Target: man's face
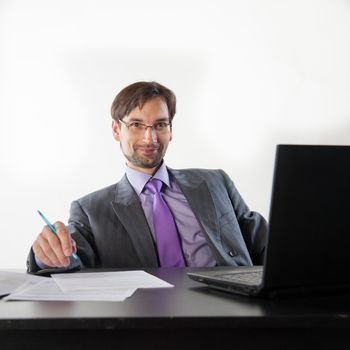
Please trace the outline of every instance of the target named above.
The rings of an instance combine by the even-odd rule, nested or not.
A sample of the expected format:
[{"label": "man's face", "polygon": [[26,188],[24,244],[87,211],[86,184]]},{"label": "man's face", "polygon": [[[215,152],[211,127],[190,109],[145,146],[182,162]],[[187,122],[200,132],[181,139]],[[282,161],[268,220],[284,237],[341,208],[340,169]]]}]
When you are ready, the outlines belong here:
[{"label": "man's face", "polygon": [[132,127],[127,127],[130,123],[137,122],[149,125],[159,122],[169,122],[169,115],[167,105],[162,99],[157,97],[150,100],[145,103],[142,109],[137,107],[121,120],[127,125],[122,123],[118,124],[114,119],[112,122],[113,135],[116,140],[120,142],[120,146],[123,153],[127,160],[127,165],[132,168],[152,175],[161,163],[167,149],[168,145],[172,138],[172,131],[170,126],[160,133],[150,128],[135,132]]}]

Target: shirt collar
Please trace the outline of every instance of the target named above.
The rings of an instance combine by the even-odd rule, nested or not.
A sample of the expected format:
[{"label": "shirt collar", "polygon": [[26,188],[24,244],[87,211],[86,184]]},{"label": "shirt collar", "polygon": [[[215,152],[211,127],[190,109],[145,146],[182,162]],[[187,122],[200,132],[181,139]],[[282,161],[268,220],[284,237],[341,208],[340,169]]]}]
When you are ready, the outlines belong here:
[{"label": "shirt collar", "polygon": [[153,177],[150,175],[136,170],[131,168],[128,166],[126,166],[126,175],[128,180],[136,192],[139,197],[145,185],[151,178],[155,178],[160,180],[164,183],[170,188],[170,184],[168,171],[164,162],[164,160],[161,165]]}]

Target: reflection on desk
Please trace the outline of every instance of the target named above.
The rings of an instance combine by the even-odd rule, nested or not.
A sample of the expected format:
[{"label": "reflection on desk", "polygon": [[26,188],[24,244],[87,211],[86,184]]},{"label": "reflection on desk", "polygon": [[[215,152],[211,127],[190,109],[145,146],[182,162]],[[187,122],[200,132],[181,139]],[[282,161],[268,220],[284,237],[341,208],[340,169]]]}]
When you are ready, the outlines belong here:
[{"label": "reflection on desk", "polygon": [[209,347],[228,347],[236,349],[300,349],[314,347],[320,349],[348,345],[348,335],[350,328],[350,295],[308,297],[292,299],[266,300],[233,295],[223,292],[212,290],[205,286],[189,279],[185,273],[194,269],[167,269],[161,268],[144,270],[176,286],[168,289],[137,290],[133,296],[122,303],[115,302],[0,302],[0,343],[2,349],[24,349],[32,346],[38,349],[94,349],[103,345],[104,349],[124,347],[133,348],[172,349]]}]

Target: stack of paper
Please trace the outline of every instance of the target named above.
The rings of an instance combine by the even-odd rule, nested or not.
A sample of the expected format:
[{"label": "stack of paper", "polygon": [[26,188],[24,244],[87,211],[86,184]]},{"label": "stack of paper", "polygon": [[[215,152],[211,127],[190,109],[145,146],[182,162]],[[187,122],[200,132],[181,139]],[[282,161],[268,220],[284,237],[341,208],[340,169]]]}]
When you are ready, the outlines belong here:
[{"label": "stack of paper", "polygon": [[79,301],[123,301],[134,293],[137,288],[168,288],[174,286],[144,271],[122,271],[120,272],[104,272],[82,273],[52,274],[52,278],[27,275],[25,281],[17,288],[10,293],[4,300],[40,300],[57,301],[62,300]]},{"label": "stack of paper", "polygon": [[25,282],[31,276],[25,273],[8,271],[0,271],[0,297],[4,295],[6,295],[10,293]]}]

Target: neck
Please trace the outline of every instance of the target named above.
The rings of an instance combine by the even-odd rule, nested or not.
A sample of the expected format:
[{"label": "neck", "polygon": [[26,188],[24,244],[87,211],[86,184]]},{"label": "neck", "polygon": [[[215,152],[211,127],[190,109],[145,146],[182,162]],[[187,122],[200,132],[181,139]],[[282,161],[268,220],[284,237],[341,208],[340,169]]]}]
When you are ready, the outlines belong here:
[{"label": "neck", "polygon": [[157,171],[160,168],[161,164],[162,166],[163,160],[159,165],[153,168],[138,167],[129,162],[127,162],[127,166],[137,171],[153,176]]}]

